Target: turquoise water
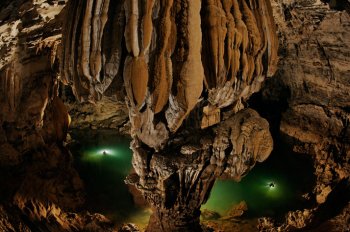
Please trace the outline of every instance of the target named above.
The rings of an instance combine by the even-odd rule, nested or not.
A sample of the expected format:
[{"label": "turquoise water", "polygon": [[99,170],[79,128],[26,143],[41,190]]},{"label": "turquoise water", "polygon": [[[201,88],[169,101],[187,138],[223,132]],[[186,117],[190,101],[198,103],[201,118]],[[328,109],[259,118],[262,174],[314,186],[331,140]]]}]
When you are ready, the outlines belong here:
[{"label": "turquoise water", "polygon": [[74,141],[69,147],[75,159],[75,166],[84,182],[85,187],[87,194],[87,200],[85,208],[91,212],[97,212],[105,215],[117,223],[130,222],[140,224],[147,224],[150,213],[146,208],[139,207],[134,204],[133,196],[130,192],[128,187],[124,182],[125,177],[129,174],[132,169],[131,161],[132,153],[129,147],[130,139],[119,135],[113,130],[75,130],[70,133]]},{"label": "turquoise water", "polygon": [[[131,161],[132,153],[129,147],[130,139],[119,135],[112,130],[79,130],[70,132],[75,141],[69,146],[74,156],[76,168],[84,182],[87,194],[87,200],[85,208],[91,212],[101,213],[118,223],[130,222],[139,225],[142,229],[147,225],[150,214],[150,210],[144,207],[136,206],[128,187],[124,182],[125,177],[129,174],[132,169]],[[251,172],[238,183],[231,180],[219,180],[215,183],[208,202],[201,208],[215,211],[224,216],[231,207],[243,200],[248,204],[248,217],[273,216],[281,216],[289,210],[303,208],[305,201],[301,196],[306,192],[310,191],[314,183],[313,170],[310,160],[305,156],[280,149],[276,149],[267,161],[256,165]],[[271,182],[274,186],[270,187]]]},{"label": "turquoise water", "polygon": [[301,195],[311,191],[314,183],[313,167],[310,159],[304,155],[286,151],[280,150],[274,151],[267,161],[258,164],[253,168],[251,172],[238,183],[230,180],[220,180],[216,181],[208,201],[202,208],[212,210],[224,215],[232,206],[236,205],[241,201],[246,201],[248,208],[248,216],[256,217],[267,216],[281,216],[285,213],[290,210],[300,209],[306,206],[307,202]]}]

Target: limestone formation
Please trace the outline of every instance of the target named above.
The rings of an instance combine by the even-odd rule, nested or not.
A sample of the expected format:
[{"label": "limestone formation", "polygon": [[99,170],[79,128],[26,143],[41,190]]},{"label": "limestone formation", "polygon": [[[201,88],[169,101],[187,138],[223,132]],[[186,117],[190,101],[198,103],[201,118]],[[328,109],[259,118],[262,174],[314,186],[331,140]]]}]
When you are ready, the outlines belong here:
[{"label": "limestone formation", "polygon": [[[270,221],[262,224],[267,226],[263,229],[276,230],[291,230],[297,228],[304,230],[309,227],[313,227],[315,231],[322,230],[325,226],[333,231],[346,231],[349,223],[341,223],[348,220],[349,204],[349,198],[341,194],[349,195],[348,181],[350,174],[350,147],[349,112],[350,100],[349,96],[350,60],[347,55],[350,51],[350,17],[346,11],[334,11],[320,1],[292,1],[288,4],[284,5],[281,0],[272,1],[276,22],[278,26],[283,57],[278,67],[278,71],[274,78],[267,81],[262,91],[262,100],[267,104],[262,107],[270,108],[270,126],[276,121],[275,127],[281,134],[284,141],[291,146],[294,151],[308,155],[313,160],[316,182],[310,195],[312,204],[311,208],[289,213],[283,221],[275,221],[271,226]],[[344,10],[347,1],[336,1],[328,1],[332,9],[336,4],[339,10]],[[331,214],[335,207],[338,211],[336,216]],[[330,219],[324,223],[326,216]],[[338,200],[344,203],[334,203]]]},{"label": "limestone formation", "polygon": [[[274,75],[271,71],[268,75],[268,66],[273,71],[276,67],[277,50],[270,51],[266,49],[268,47],[278,47],[276,36],[272,33],[276,30],[274,25],[270,23],[272,19],[269,16],[268,11],[271,7],[269,1],[251,1],[249,4],[243,1],[208,1],[208,6],[201,17],[209,22],[202,25],[203,29],[203,38],[205,38],[203,45],[202,57],[204,64],[206,77],[205,82],[209,92],[209,99],[210,103],[220,108],[226,107],[232,104],[239,104],[242,99],[246,99],[254,92],[258,90],[252,87],[254,81],[262,82],[265,77]],[[263,68],[262,61],[264,53],[266,53],[265,57],[267,65]],[[271,59],[271,52],[273,52],[274,62],[269,61]],[[224,44],[228,45],[224,50]],[[219,5],[212,5],[216,2]]]},{"label": "limestone formation", "polygon": [[[267,122],[251,109],[244,110],[247,99],[261,88],[261,83],[274,72],[277,58],[277,37],[269,0],[246,1],[242,0],[129,0],[125,1],[97,0],[75,0],[13,1],[5,0],[0,9],[0,43],[4,44],[0,50],[0,161],[7,165],[25,169],[25,175],[18,182],[8,198],[13,204],[4,204],[4,209],[0,205],[0,215],[14,211],[28,219],[29,223],[18,217],[1,219],[0,226],[25,232],[28,225],[33,230],[50,230],[73,231],[89,230],[112,231],[112,226],[108,220],[100,215],[80,214],[69,214],[83,203],[83,185],[72,165],[72,156],[64,147],[70,120],[69,111],[62,100],[73,97],[80,103],[90,103],[93,109],[112,112],[100,117],[108,123],[113,119],[113,109],[105,109],[95,102],[102,100],[104,106],[112,108],[115,101],[122,99],[127,105],[131,129],[133,155],[133,164],[136,174],[127,180],[138,188],[154,209],[149,225],[148,231],[195,231],[202,230],[199,221],[200,207],[208,198],[216,178],[223,176],[239,180],[258,162],[267,158],[272,148],[272,141]],[[97,126],[91,118],[73,112],[73,116],[79,115],[81,121]],[[67,92],[71,87],[74,97]],[[14,222],[24,223],[19,228]]]},{"label": "limestone formation", "polygon": [[[112,2],[108,1],[69,1],[67,4],[67,17],[73,21],[66,21],[66,25],[63,26],[63,50],[60,56],[62,61],[60,65],[61,78],[64,84],[72,84],[74,93],[80,101],[89,101],[93,102],[101,98],[116,77],[120,77],[120,68],[122,60],[122,51],[123,29],[125,25],[125,18],[124,1]],[[103,33],[108,30],[109,33]]]},{"label": "limestone formation", "polygon": [[140,142],[136,140],[132,141],[133,157],[133,165],[136,173],[127,177],[126,182],[133,185],[140,190],[147,201],[151,204],[153,211],[147,230],[148,231],[202,231],[199,221],[200,211],[200,206],[207,201],[211,189],[216,179],[222,175],[239,181],[257,162],[262,162],[270,153],[272,149],[272,139],[267,121],[263,119],[252,109],[247,109],[231,116],[216,127],[190,134],[192,138],[177,142],[173,141],[167,150],[153,153],[144,148]]},{"label": "limestone formation", "polygon": [[[315,166],[316,184],[310,198],[315,203],[313,208],[288,213],[283,224],[268,219],[262,220],[260,229],[302,229],[316,225],[333,199],[338,198],[337,191],[346,189],[349,173],[349,56],[349,3],[345,0],[326,1],[330,7],[345,12],[335,12],[319,1],[246,0],[123,0],[17,1],[3,0],[0,4],[0,165],[3,171],[10,167],[17,170],[25,170],[1,184],[12,187],[5,193],[7,203],[0,204],[0,231],[79,231],[84,230],[113,231],[113,224],[100,214],[70,213],[83,203],[83,185],[72,165],[72,157],[64,146],[70,118],[63,102],[68,84],[79,102],[101,103],[82,107],[84,114],[72,113],[92,129],[101,126],[87,113],[95,109],[103,122],[114,127],[117,113],[125,125],[128,110],[131,128],[134,173],[126,181],[135,185],[154,209],[147,231],[191,231],[202,230],[199,223],[200,207],[208,198],[215,180],[221,176],[239,181],[258,162],[265,161],[274,146],[269,130],[269,124],[251,109],[244,109],[250,96],[260,90],[264,81],[279,71],[265,86],[261,94],[264,100],[283,105],[278,113],[269,119],[273,129],[285,136],[295,151],[310,154]],[[340,214],[329,221],[334,228],[347,229],[343,222],[349,219],[349,203],[345,202]],[[114,112],[115,98],[125,100],[128,108],[119,113]],[[269,115],[268,107],[260,105],[262,115]],[[123,230],[138,230],[132,225],[127,225]],[[279,46],[282,60],[277,66]]]},{"label": "limestone formation", "polygon": [[[223,0],[192,1],[178,0],[157,1],[151,0],[143,2],[137,1],[123,1],[112,4],[108,2],[92,1],[81,1],[69,2],[68,13],[74,15],[74,21],[67,20],[63,41],[63,61],[61,66],[62,78],[67,83],[72,83],[75,95],[82,101],[95,101],[100,99],[105,89],[98,88],[104,80],[110,80],[105,84],[106,88],[113,78],[120,78],[116,71],[106,77],[110,67],[119,67],[123,65],[122,73],[126,95],[128,99],[133,136],[156,150],[163,148],[168,136],[177,132],[200,101],[209,101],[210,107],[220,109],[229,107],[240,110],[251,94],[259,90],[264,79],[272,75],[276,69],[278,43],[270,2],[265,0],[257,0],[249,2],[238,0],[231,1]],[[101,39],[111,37],[107,28],[118,27],[115,41],[110,41],[116,57],[107,65],[104,58],[107,54]],[[167,137],[159,140],[156,127]],[[109,3],[109,11],[118,17],[106,12]],[[68,54],[74,54],[75,60]],[[101,70],[107,70],[102,74]],[[81,23],[82,29],[78,28]]]}]

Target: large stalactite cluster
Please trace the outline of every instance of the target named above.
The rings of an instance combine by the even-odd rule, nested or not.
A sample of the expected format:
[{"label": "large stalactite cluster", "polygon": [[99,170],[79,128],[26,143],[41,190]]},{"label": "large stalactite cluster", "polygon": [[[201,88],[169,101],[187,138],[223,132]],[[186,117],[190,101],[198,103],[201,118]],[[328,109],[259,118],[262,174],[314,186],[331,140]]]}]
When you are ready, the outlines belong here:
[{"label": "large stalactite cluster", "polygon": [[[163,149],[169,138],[182,126],[185,119],[189,117],[192,111],[206,111],[208,115],[213,112],[220,113],[221,109],[228,107],[236,112],[244,108],[243,102],[253,93],[259,90],[264,79],[274,74],[278,59],[277,54],[278,42],[270,2],[265,0],[204,0],[171,0],[161,1],[151,0],[139,1],[135,0],[114,2],[98,0],[84,1],[80,0],[68,2],[68,20],[64,28],[63,39],[63,50],[61,66],[61,80],[67,84],[72,84],[76,96],[82,101],[97,101],[113,82],[123,83],[128,101],[133,136],[139,139],[148,146],[157,150]],[[209,124],[219,123],[220,117]]]},{"label": "large stalactite cluster", "polygon": [[[267,122],[251,109],[245,109],[245,101],[261,88],[261,83],[276,71],[278,42],[269,0],[94,0],[70,0],[62,12],[62,1],[55,2],[52,7],[57,8],[57,15],[47,15],[46,8],[33,4],[24,4],[16,18],[16,22],[9,24],[12,29],[9,34],[16,34],[15,44],[0,61],[0,77],[0,123],[0,155],[14,153],[21,159],[21,154],[29,154],[33,162],[28,175],[12,199],[16,207],[31,220],[51,219],[51,213],[57,222],[53,228],[84,228],[85,224],[78,216],[79,226],[70,221],[59,207],[74,208],[82,204],[81,190],[82,186],[76,172],[71,169],[70,156],[64,145],[70,120],[67,109],[59,96],[61,83],[71,85],[76,99],[81,102],[97,102],[105,94],[125,97],[130,113],[134,174],[126,180],[137,187],[155,211],[148,226],[148,231],[200,231],[200,206],[207,200],[216,178],[225,177],[238,180],[247,174],[256,162],[263,162],[270,154],[273,144]],[[56,172],[56,177],[47,181],[41,179],[41,172]],[[69,197],[60,192],[67,188],[75,189]],[[44,186],[45,191],[41,194],[36,194],[37,186]],[[50,227],[52,222],[47,222],[42,228]]]},{"label": "large stalactite cluster", "polygon": [[277,55],[278,41],[270,3],[268,0],[142,0],[135,0],[114,2],[106,0],[69,1],[68,10],[68,19],[63,31],[63,50],[61,56],[61,80],[66,84],[71,84],[74,93],[80,101],[98,101],[112,83],[119,83],[115,91],[123,89],[129,110],[129,116],[131,123],[134,174],[127,178],[127,182],[136,186],[154,209],[147,231],[200,231],[200,207],[207,199],[216,178],[223,176],[239,181],[256,163],[264,161],[271,152],[273,145],[268,123],[254,111],[249,109],[244,110],[244,102],[254,93],[260,90],[263,81],[274,74],[278,59]]},{"label": "large stalactite cluster", "polygon": [[[125,180],[140,191],[154,211],[146,231],[202,231],[199,218],[201,205],[206,201],[217,178],[228,178],[238,181],[252,169],[256,162],[262,162],[270,155],[273,145],[268,123],[252,109],[246,109],[246,101],[255,92],[260,91],[249,103],[269,120],[272,130],[281,133],[276,136],[279,146],[289,145],[287,149],[310,155],[314,162],[316,181],[313,191],[303,196],[310,197],[311,208],[287,213],[284,223],[269,217],[259,221],[259,231],[285,231],[315,227],[321,222],[321,228],[343,231],[348,228],[349,210],[348,194],[349,166],[349,62],[349,0],[341,0],[151,0],[1,0],[0,5],[0,168],[0,231],[116,231],[115,226],[104,215],[85,213],[83,184],[73,166],[73,159],[65,144],[70,118],[67,108],[73,102],[84,114],[78,111],[71,115],[87,127],[100,128],[101,117],[109,125],[116,122],[111,116],[123,103],[118,100],[125,99],[128,107],[121,110],[130,114],[134,171]],[[276,72],[278,42],[276,34],[275,21],[278,25],[281,61],[278,66],[279,72],[260,89],[262,82]],[[71,86],[78,103],[71,94],[70,88],[62,87],[62,83]],[[77,104],[81,102],[95,102],[103,98],[99,104]],[[334,218],[334,208],[343,211]],[[95,124],[86,123],[92,118],[97,119]],[[93,111],[100,113],[100,119],[95,118]]]}]

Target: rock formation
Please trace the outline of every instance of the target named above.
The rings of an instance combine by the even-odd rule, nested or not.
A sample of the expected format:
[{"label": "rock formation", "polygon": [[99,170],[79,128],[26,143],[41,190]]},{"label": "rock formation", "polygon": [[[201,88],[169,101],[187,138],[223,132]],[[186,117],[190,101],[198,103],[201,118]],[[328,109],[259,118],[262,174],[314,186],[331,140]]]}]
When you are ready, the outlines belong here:
[{"label": "rock formation", "polygon": [[[244,102],[255,92],[259,90],[264,79],[273,75],[277,65],[278,40],[270,2],[265,0],[248,2],[242,1],[192,1],[178,0],[156,1],[120,1],[112,4],[108,1],[87,1],[69,1],[67,6],[68,18],[64,26],[61,60],[61,78],[65,84],[71,84],[77,100],[94,102],[98,101],[112,82],[118,82],[122,79],[128,106],[131,125],[132,147],[134,154],[133,165],[137,175],[133,175],[128,181],[135,184],[154,208],[154,213],[150,220],[149,231],[177,231],[181,229],[188,231],[200,230],[199,218],[201,205],[206,201],[216,178],[224,174],[236,180],[247,174],[257,161],[265,161],[272,149],[272,142],[267,123],[254,111],[242,111]],[[191,141],[184,137],[189,135],[193,138],[203,133],[202,129],[212,136],[204,145],[199,141]],[[188,134],[189,129],[197,134]],[[215,129],[207,128],[216,124]]]},{"label": "rock formation", "polygon": [[[348,205],[349,197],[344,197],[350,193],[348,185],[350,171],[349,161],[350,157],[349,110],[350,100],[349,96],[350,60],[348,54],[350,50],[350,18],[347,12],[330,10],[328,6],[318,1],[291,1],[289,5],[277,0],[273,2],[274,15],[279,29],[281,51],[282,57],[275,77],[266,82],[261,94],[265,114],[260,113],[266,117],[272,126],[276,128],[287,143],[291,145],[294,151],[311,156],[314,162],[316,182],[313,193],[310,194],[313,207],[299,212],[290,212],[282,225],[276,222],[284,230],[299,229],[318,226],[325,226],[319,223],[333,217],[341,212],[348,212]],[[331,220],[328,226],[336,231],[342,231],[341,226],[347,227],[348,216]],[[304,212],[308,213],[306,217],[298,217]],[[348,1],[329,1],[333,3]],[[340,211],[335,213],[335,208]],[[269,112],[268,108],[274,108]]]},{"label": "rock formation", "polygon": [[152,207],[153,211],[147,231],[201,231],[199,220],[201,205],[206,202],[216,179],[221,176],[238,180],[248,173],[257,161],[261,162],[265,160],[272,150],[273,144],[267,121],[263,119],[254,111],[249,108],[230,116],[218,126],[194,133],[184,131],[168,145],[166,150],[156,153],[152,153],[138,140],[132,141],[133,157],[133,165],[136,173],[129,176],[125,182],[135,185],[141,192]]},{"label": "rock formation", "polygon": [[[155,150],[163,149],[170,136],[178,130],[194,108],[201,102],[205,102],[200,109],[208,105],[210,109],[219,111],[223,108],[230,107],[237,111],[243,108],[243,103],[253,93],[258,91],[264,79],[272,75],[276,69],[278,41],[275,33],[276,29],[273,20],[270,1],[253,1],[248,4],[244,1],[147,1],[143,3],[136,1],[121,1],[109,6],[109,14],[106,22],[104,10],[110,2],[86,4],[84,0],[68,3],[67,10],[72,17],[64,26],[63,49],[61,68],[62,81],[67,84],[72,84],[75,95],[82,101],[95,101],[99,100],[109,84],[123,77],[125,90],[128,101],[133,136]],[[113,60],[109,60],[110,54],[116,54]],[[94,28],[96,20],[100,23],[98,28]],[[100,48],[96,50],[93,44],[97,43]],[[115,38],[111,44],[103,41],[110,41]],[[175,26],[181,23],[181,27]]]},{"label": "rock formation", "polygon": [[[122,130],[116,120],[126,124],[125,113],[129,114],[131,129],[134,173],[125,180],[140,190],[154,210],[147,231],[187,231],[202,230],[199,223],[200,207],[207,199],[216,178],[223,177],[239,181],[258,162],[265,161],[274,146],[269,130],[269,123],[291,144],[296,151],[309,154],[313,157],[317,182],[311,197],[315,202],[315,208],[289,212],[284,223],[274,223],[269,219],[261,220],[260,229],[301,229],[318,225],[329,218],[332,225],[348,217],[349,205],[345,197],[339,197],[348,189],[349,167],[349,58],[349,3],[345,0],[325,0],[331,8],[345,11],[337,13],[319,1],[245,0],[152,0],[137,1],[85,0],[45,0],[41,1],[23,0],[2,0],[0,5],[0,166],[4,173],[8,170],[17,170],[11,178],[0,180],[6,191],[0,193],[4,200],[0,202],[0,229],[4,231],[56,230],[61,231],[114,231],[113,224],[100,214],[73,213],[83,202],[83,185],[71,164],[72,158],[64,146],[71,115],[92,128],[108,126]],[[250,97],[264,87],[260,93],[262,104],[255,108],[268,122],[252,109],[246,109]],[[343,199],[339,211],[327,216],[323,215],[336,198]],[[71,97],[78,101],[67,108],[62,101]],[[127,109],[116,110],[120,100],[126,101]],[[126,225],[121,230],[137,230],[131,225]],[[278,67],[278,73],[263,86],[265,79],[274,75]],[[272,104],[274,109],[270,112],[266,104]],[[74,96],[67,93],[71,88]],[[73,126],[82,125],[73,121]]]},{"label": "rock formation", "polygon": [[[60,13],[63,7],[62,1],[47,2],[40,4],[29,1],[5,1],[4,8],[0,8],[1,28],[0,93],[0,157],[1,175],[7,178],[1,178],[1,182],[0,231],[51,231],[76,229],[85,227],[86,223],[82,223],[83,218],[77,215],[69,215],[68,212],[80,206],[83,200],[83,185],[76,170],[71,165],[72,157],[68,150],[63,146],[63,142],[66,138],[69,122],[69,116],[65,106],[58,96],[57,57],[61,39],[61,25],[62,19]],[[10,171],[11,175],[5,174]],[[85,220],[89,221],[87,215]]]}]

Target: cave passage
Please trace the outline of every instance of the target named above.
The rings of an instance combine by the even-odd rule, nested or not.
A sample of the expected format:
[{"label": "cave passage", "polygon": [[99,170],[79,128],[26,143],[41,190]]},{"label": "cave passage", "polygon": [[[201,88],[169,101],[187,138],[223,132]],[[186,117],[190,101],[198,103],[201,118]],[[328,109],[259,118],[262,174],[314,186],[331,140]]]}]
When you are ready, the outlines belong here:
[{"label": "cave passage", "polygon": [[[73,141],[69,146],[74,158],[76,168],[84,181],[87,192],[87,201],[84,207],[95,212],[102,213],[117,223],[133,223],[144,229],[148,223],[150,212],[147,206],[135,203],[134,198],[139,194],[136,190],[130,192],[130,187],[124,183],[125,178],[132,170],[131,160],[132,152],[129,147],[130,138],[122,136],[113,130],[87,130],[74,130],[70,133]],[[307,156],[295,153],[283,148],[276,148],[266,162],[259,164],[245,177],[239,182],[227,179],[221,179],[217,180],[207,203],[200,208],[216,212],[222,217],[226,216],[231,209],[242,201],[246,202],[248,210],[243,217],[252,219],[263,216],[271,216],[278,217],[283,215],[290,210],[300,209],[307,205],[307,200],[301,196],[312,189],[314,181],[312,162]]]},{"label": "cave passage", "polygon": [[217,212],[223,217],[230,209],[242,201],[246,202],[248,209],[246,216],[249,218],[271,216],[276,218],[281,217],[287,212],[291,210],[303,209],[308,203],[307,199],[302,195],[311,191],[315,183],[315,177],[313,173],[313,165],[309,156],[296,153],[284,148],[276,148],[265,162],[257,164],[250,172],[250,173],[239,182],[225,179],[217,180],[214,186],[208,201],[202,208]]},{"label": "cave passage", "polygon": [[87,194],[87,200],[85,206],[87,210],[101,213],[116,223],[121,224],[125,222],[137,224],[141,229],[147,225],[150,214],[147,208],[138,206],[134,203],[133,196],[129,188],[124,182],[125,177],[129,174],[132,169],[131,160],[132,156],[132,152],[129,148],[130,138],[119,135],[115,130],[94,130],[86,129],[84,130],[74,130],[70,133],[73,140],[70,144],[70,150],[74,157],[75,166],[81,178],[83,179]]}]

